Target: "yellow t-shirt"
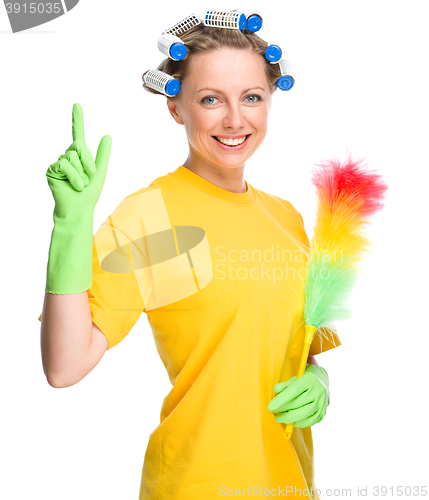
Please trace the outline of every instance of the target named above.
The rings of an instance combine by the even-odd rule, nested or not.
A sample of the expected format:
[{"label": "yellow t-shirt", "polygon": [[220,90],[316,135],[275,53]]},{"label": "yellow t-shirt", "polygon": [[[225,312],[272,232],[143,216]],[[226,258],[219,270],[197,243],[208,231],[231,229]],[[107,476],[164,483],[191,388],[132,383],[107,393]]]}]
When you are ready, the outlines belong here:
[{"label": "yellow t-shirt", "polygon": [[[301,296],[309,245],[301,216],[288,201],[254,188],[248,182],[246,193],[232,193],[213,184],[180,165],[176,170],[156,179],[147,187],[134,192],[122,201],[94,235],[92,285],[88,292],[92,320],[107,337],[110,349],[123,340],[144,311],[151,327],[158,352],[170,378],[172,388],[163,401],[160,424],[150,434],[142,471],[140,500],[213,500],[223,496],[246,496],[246,489],[263,497],[265,489],[276,490],[278,497],[287,492],[287,497],[319,499],[315,491],[311,427],[294,429],[291,440],[284,439],[284,424],[277,423],[266,405],[275,397],[273,386],[297,374],[304,338],[304,326]],[[330,339],[315,336],[309,354],[314,355],[340,345],[339,337],[334,333]]]}]

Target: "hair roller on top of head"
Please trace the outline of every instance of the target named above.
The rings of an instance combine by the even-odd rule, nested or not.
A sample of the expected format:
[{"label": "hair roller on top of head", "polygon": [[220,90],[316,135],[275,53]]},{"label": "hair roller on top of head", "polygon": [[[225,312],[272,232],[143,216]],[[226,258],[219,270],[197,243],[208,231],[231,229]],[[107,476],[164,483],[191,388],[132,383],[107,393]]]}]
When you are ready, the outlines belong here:
[{"label": "hair roller on top of head", "polygon": [[177,23],[163,32],[163,34],[170,34],[174,35],[179,36],[189,30],[193,27],[201,23],[201,19],[197,16],[195,14],[191,14],[181,21]]},{"label": "hair roller on top of head", "polygon": [[246,18],[246,28],[251,32],[256,32],[260,30],[262,26],[263,22],[262,17],[258,14],[254,13],[250,11],[246,11],[242,9],[234,9],[234,10],[230,12],[238,12],[244,14]]},{"label": "hair roller on top of head", "polygon": [[243,31],[246,27],[247,21],[246,17],[242,12],[236,11],[219,11],[209,10],[204,17],[203,22],[205,26],[220,28],[237,29]]}]

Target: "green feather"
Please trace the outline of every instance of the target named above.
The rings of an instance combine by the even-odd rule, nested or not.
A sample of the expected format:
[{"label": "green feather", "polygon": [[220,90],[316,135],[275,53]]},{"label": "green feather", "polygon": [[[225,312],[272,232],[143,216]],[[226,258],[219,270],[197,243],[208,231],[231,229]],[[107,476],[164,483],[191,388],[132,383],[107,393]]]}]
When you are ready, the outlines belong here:
[{"label": "green feather", "polygon": [[359,270],[349,262],[355,259],[354,257],[344,256],[340,259],[331,259],[328,252],[317,251],[313,252],[308,263],[308,272],[304,288],[304,294],[305,298],[304,307],[304,316],[306,325],[312,325],[318,328],[321,327],[333,328],[333,323],[338,320],[346,319],[351,317],[351,311],[346,305],[348,299],[351,291],[358,281]]}]

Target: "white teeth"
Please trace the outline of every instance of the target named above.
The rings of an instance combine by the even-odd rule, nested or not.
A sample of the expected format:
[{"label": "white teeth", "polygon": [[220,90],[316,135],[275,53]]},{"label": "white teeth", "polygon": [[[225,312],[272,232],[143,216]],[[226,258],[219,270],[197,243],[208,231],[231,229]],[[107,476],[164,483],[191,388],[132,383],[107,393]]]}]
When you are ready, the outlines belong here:
[{"label": "white teeth", "polygon": [[242,143],[246,140],[246,136],[240,139],[227,139],[216,136],[217,139],[222,143],[228,145],[238,145]]}]

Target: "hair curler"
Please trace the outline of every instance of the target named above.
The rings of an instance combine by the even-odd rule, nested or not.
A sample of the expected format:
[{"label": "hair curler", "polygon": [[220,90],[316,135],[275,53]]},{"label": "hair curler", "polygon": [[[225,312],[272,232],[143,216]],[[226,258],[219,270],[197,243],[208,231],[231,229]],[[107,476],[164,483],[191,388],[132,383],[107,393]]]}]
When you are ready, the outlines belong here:
[{"label": "hair curler", "polygon": [[256,32],[260,30],[262,26],[263,22],[262,17],[258,14],[254,13],[250,11],[246,11],[241,9],[235,9],[230,12],[239,12],[244,14],[246,18],[246,27],[249,31],[254,32]]},{"label": "hair curler", "polygon": [[269,44],[264,53],[265,57],[269,62],[273,64],[278,62],[281,60],[282,56],[282,50],[279,45],[278,43],[271,43],[273,44]]},{"label": "hair curler", "polygon": [[203,19],[203,22],[205,26],[221,28],[238,29],[242,31],[246,28],[247,21],[246,17],[242,12],[238,11],[218,11],[208,10]]},{"label": "hair curler", "polygon": [[189,30],[193,27],[201,23],[201,19],[193,13],[181,21],[164,31],[163,31],[161,36],[158,40],[158,49],[173,60],[178,61],[184,59],[187,54],[187,48],[178,35],[182,34]]},{"label": "hair curler", "polygon": [[259,14],[253,13],[249,15],[246,15],[247,21],[247,29],[252,32],[256,32],[260,30],[262,26],[263,22],[262,18]]},{"label": "hair curler", "polygon": [[285,91],[289,90],[294,86],[295,80],[293,74],[292,66],[290,62],[284,58],[279,61],[279,67],[282,75],[277,81],[277,87],[281,90]]},{"label": "hair curler", "polygon": [[199,16],[194,15],[196,14],[191,14],[181,21],[177,23],[170,28],[162,32],[162,34],[169,34],[179,36],[202,22]]},{"label": "hair curler", "polygon": [[169,97],[177,95],[180,90],[180,82],[176,79],[175,79],[170,75],[157,69],[153,69],[145,73],[143,77],[146,85],[154,90],[158,91]]},{"label": "hair curler", "polygon": [[158,49],[164,54],[169,57],[173,60],[177,61],[181,60],[186,57],[187,52],[187,48],[183,43],[180,38],[175,35],[171,34],[163,33],[158,40]]}]

